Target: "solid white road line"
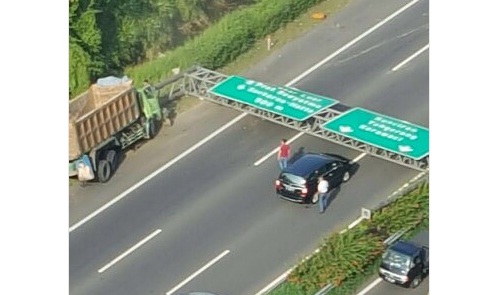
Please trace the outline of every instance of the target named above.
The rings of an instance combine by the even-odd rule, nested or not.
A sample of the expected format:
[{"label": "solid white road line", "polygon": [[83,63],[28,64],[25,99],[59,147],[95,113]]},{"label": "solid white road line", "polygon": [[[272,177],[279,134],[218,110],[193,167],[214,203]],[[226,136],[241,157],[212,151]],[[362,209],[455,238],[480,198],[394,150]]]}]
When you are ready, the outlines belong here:
[{"label": "solid white road line", "polygon": [[109,263],[104,266],[97,271],[101,273],[116,263],[135,250],[148,241],[154,237],[162,231],[161,229],[158,229],[152,233],[148,236],[120,255]]},{"label": "solid white road line", "polygon": [[262,295],[267,293],[278,285],[286,279],[286,278],[293,269],[294,268],[291,268],[289,269],[274,280],[258,292],[254,295]]},{"label": "solid white road line", "polygon": [[[272,151],[254,163],[254,166],[258,166],[259,165],[263,162],[268,158],[278,152],[279,148],[279,146]],[[297,139],[302,135],[305,133],[301,132],[300,132],[289,140],[286,142],[289,144],[296,140]]]},{"label": "solid white road line", "polygon": [[[270,283],[254,295],[262,295],[267,293],[275,288],[284,281],[289,274],[295,267],[292,267],[275,279]],[[364,295],[383,280],[380,278],[378,278],[370,284],[359,293],[356,295]],[[358,217],[356,220],[349,224],[347,228],[340,231],[340,235],[346,232],[350,229],[354,227],[358,224],[364,219],[362,217]],[[426,172],[421,172],[409,181],[412,181],[422,176]],[[365,155],[367,154],[363,153],[356,158],[355,157],[355,162]],[[314,254],[320,251],[320,248],[318,248],[313,251]],[[309,255],[303,259],[306,260],[312,255]]]},{"label": "solid white road line", "polygon": [[213,259],[205,265],[190,276],[176,286],[166,293],[166,295],[171,295],[186,284],[208,268],[229,253],[230,253],[230,250],[225,250],[219,255]]},{"label": "solid white road line", "polygon": [[[295,267],[292,267],[279,276],[266,286],[254,295],[263,295],[269,292],[275,288],[284,281],[294,268]],[[347,230],[357,225],[363,219],[360,217],[348,226],[348,228],[341,230],[340,233],[341,234],[345,233]],[[308,260],[312,255],[312,254],[307,256],[303,259],[301,263],[304,261]],[[319,252],[321,248],[318,248],[313,251],[313,254]],[[362,295],[364,294],[360,294],[358,295]]]},{"label": "solid white road line", "polygon": [[365,219],[362,217],[360,217],[358,218],[350,224],[348,225],[348,229],[351,229],[357,225],[363,220]]},{"label": "solid white road line", "polygon": [[429,43],[422,48],[403,61],[392,69],[392,71],[396,71],[404,65],[409,62],[423,52],[429,48]]},{"label": "solid white road line", "polygon": [[414,0],[412,1],[390,15],[377,24],[354,39],[321,61],[285,85],[289,86],[297,82],[302,79],[336,56],[365,37],[370,34],[389,21],[416,3],[421,0]]},{"label": "solid white road line", "polygon": [[[286,84],[286,86],[291,86],[305,77],[338,55],[350,47],[358,42],[365,37],[370,34],[389,21],[410,7],[416,3],[421,0],[413,0],[381,21],[372,27],[337,50],[295,78]],[[266,159],[275,153],[277,149],[271,152],[253,164],[256,166],[260,165]],[[305,133],[301,132],[293,137],[296,139]]]},{"label": "solid white road line", "polygon": [[[118,196],[77,223],[70,227],[69,232],[71,232],[123,198],[131,192],[151,179],[190,153],[234,124],[246,116],[248,113],[243,113],[232,120],[189,149],[151,174],[122,193]],[[404,6],[374,26],[342,47],[338,50],[301,74],[286,84],[286,86],[290,86],[297,82],[330,60],[380,27],[420,0],[413,0],[413,1]]]},{"label": "solid white road line", "polygon": [[114,204],[119,201],[130,193],[160,173],[173,165],[180,160],[218,135],[237,122],[243,118],[248,114],[243,112],[242,114],[238,116],[215,131],[202,140],[197,143],[155,171],[113,199],[109,202],[92,213],[83,219],[72,226],[69,230],[71,232],[94,217]]},{"label": "solid white road line", "polygon": [[381,278],[378,278],[370,284],[364,289],[357,294],[358,295],[363,295],[370,291],[373,288],[378,284],[383,281],[382,280]]},{"label": "solid white road line", "polygon": [[354,159],[353,158],[352,162],[355,163],[357,162],[365,156],[367,155],[366,153],[362,153]]},{"label": "solid white road line", "polygon": [[[272,290],[278,285],[284,281],[288,275],[293,269],[295,267],[292,267],[269,284],[256,294],[254,295],[261,295],[266,293]],[[377,278],[375,281],[370,284],[364,289],[356,295],[363,295],[367,293],[371,289],[383,280],[381,278]],[[340,233],[343,234],[363,220],[361,216],[354,221],[345,229],[341,230]],[[407,186],[408,182],[417,180],[421,176],[426,172],[421,172],[406,183],[402,187]],[[318,248],[313,252],[315,253],[320,251],[320,248]],[[305,259],[307,259],[312,255],[308,255]],[[390,198],[391,196],[387,197]]]}]

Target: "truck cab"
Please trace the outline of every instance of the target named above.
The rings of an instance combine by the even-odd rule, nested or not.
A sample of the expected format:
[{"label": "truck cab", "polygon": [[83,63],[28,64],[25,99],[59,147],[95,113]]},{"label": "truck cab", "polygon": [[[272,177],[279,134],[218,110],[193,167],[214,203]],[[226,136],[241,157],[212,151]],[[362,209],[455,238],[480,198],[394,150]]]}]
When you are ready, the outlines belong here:
[{"label": "truck cab", "polygon": [[429,271],[429,249],[428,245],[420,244],[412,241],[398,240],[389,246],[383,255],[379,270],[379,276],[387,282],[410,288],[416,288],[427,275]]}]

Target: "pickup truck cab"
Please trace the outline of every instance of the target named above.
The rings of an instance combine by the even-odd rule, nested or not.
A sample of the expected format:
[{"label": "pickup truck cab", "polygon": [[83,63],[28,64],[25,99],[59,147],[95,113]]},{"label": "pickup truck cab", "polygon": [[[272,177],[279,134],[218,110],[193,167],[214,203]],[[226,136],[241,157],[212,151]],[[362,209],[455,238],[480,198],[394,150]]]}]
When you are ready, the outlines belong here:
[{"label": "pickup truck cab", "polygon": [[423,232],[421,244],[411,241],[399,240],[390,245],[383,255],[379,271],[379,276],[387,282],[410,288],[416,288],[428,274],[429,270],[429,247],[428,242],[425,243],[424,235],[428,236],[428,233]]}]

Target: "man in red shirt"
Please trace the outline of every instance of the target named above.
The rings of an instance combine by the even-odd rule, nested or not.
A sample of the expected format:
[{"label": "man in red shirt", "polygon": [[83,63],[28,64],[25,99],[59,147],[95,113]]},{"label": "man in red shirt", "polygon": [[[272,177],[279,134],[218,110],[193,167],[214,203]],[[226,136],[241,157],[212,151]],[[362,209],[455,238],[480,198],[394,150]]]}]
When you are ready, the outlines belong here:
[{"label": "man in red shirt", "polygon": [[277,157],[280,169],[280,170],[284,170],[287,166],[289,157],[290,157],[290,147],[287,143],[287,140],[282,138],[278,153]]}]

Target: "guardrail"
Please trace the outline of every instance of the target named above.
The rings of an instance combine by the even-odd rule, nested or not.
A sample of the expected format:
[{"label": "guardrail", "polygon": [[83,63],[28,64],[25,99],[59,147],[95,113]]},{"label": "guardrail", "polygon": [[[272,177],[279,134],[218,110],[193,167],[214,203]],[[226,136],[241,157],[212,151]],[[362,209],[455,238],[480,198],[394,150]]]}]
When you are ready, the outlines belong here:
[{"label": "guardrail", "polygon": [[[396,200],[410,192],[418,187],[422,182],[428,178],[429,174],[429,170],[428,170],[419,174],[415,177],[410,180],[397,190],[390,195],[386,199],[370,210],[362,210],[362,215],[363,215],[364,211],[376,211],[389,205]],[[404,234],[410,229],[403,229],[387,238],[384,242],[388,245],[400,238]],[[340,232],[341,234],[354,227],[360,222],[365,219],[371,217],[369,216],[361,216],[353,222],[348,225],[346,229],[345,229]],[[330,283],[329,283],[313,295],[325,295],[335,287]],[[284,275],[282,279],[275,282],[275,284],[271,286],[269,290],[262,290],[259,294],[266,294],[275,288],[279,285],[286,280],[287,275]],[[310,255],[303,259],[301,263],[309,258],[312,255]],[[295,268],[294,265],[287,273]],[[314,251],[315,253],[319,251],[319,248]]]},{"label": "guardrail", "polygon": [[[389,246],[390,245],[397,240],[411,228],[405,228],[393,234],[384,241],[384,245],[385,244]],[[334,286],[330,283],[328,283],[328,284],[314,294],[315,295],[324,295],[334,288]]]},{"label": "guardrail", "polygon": [[420,184],[429,177],[429,169],[427,169],[427,170],[420,173],[416,176],[410,180],[397,190],[394,192],[384,200],[382,201],[371,209],[371,211],[376,211],[387,206],[395,201],[399,198],[417,188],[419,184]]},{"label": "guardrail", "polygon": [[300,121],[241,102],[216,95],[209,91],[215,86],[229,77],[225,74],[197,66],[191,68],[177,74],[167,80],[155,85],[156,89],[160,90],[169,100],[182,95],[188,95],[241,111],[258,117],[323,139],[370,155],[379,158],[420,171],[425,171],[429,166],[429,156],[426,156],[421,159],[416,159],[370,144],[340,134],[326,129],[324,125],[352,108],[341,103],[336,104],[319,112],[315,115],[307,119]]}]

